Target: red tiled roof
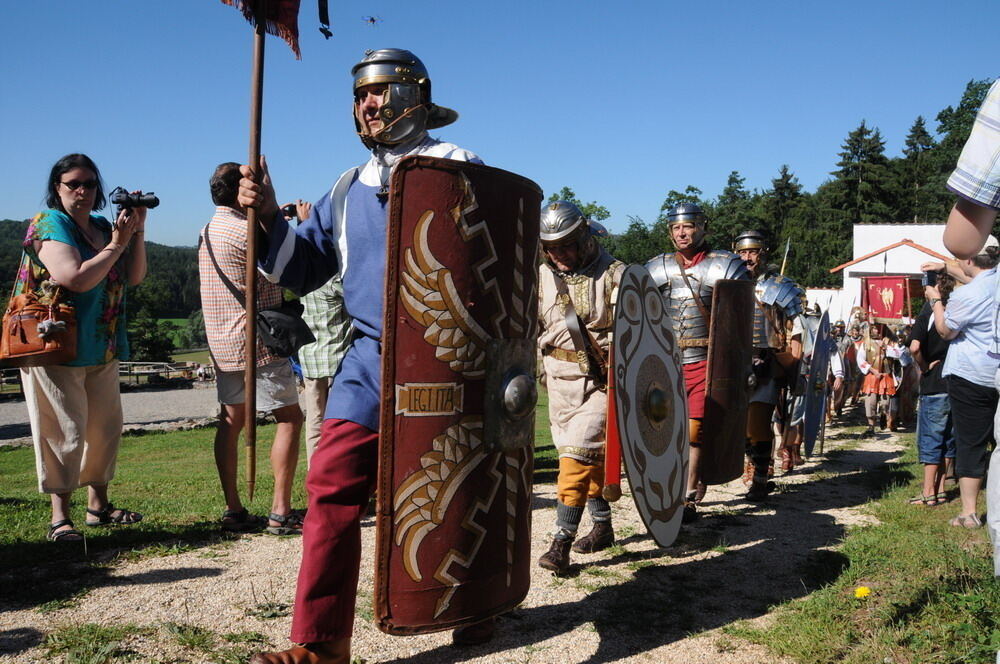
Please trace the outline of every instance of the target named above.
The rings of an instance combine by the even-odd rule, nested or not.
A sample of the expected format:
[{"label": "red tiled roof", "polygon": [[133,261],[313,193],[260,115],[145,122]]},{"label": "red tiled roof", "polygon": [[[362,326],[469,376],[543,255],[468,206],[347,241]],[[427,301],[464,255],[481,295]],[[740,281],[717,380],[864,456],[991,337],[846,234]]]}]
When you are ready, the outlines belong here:
[{"label": "red tiled roof", "polygon": [[834,268],[830,269],[830,273],[835,273],[843,269],[872,257],[886,252],[897,247],[905,245],[927,254],[939,260],[944,261],[949,260],[949,257],[941,254],[931,249],[907,239],[903,240],[876,250],[858,258],[840,265]]}]

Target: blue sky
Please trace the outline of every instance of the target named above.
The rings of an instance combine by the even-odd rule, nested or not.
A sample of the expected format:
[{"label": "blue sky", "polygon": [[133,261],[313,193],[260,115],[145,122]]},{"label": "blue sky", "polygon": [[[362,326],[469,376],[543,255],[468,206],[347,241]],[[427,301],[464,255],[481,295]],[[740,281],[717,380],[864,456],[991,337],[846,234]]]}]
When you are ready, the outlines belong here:
[{"label": "blue sky", "polygon": [[[610,230],[623,231],[631,214],[653,222],[667,191],[693,184],[712,197],[721,191],[731,170],[739,170],[750,188],[766,188],[785,162],[809,191],[829,177],[844,137],[864,119],[882,131],[889,155],[897,155],[916,115],[924,115],[933,131],[936,112],[958,102],[967,80],[1000,76],[1000,4],[996,0],[835,2],[580,2],[330,1],[333,38],[326,42],[318,32],[315,0],[303,0],[300,15],[303,59],[297,62],[282,41],[268,37],[263,142],[281,200],[318,199],[341,171],[366,159],[350,118],[350,68],[367,48],[397,46],[417,52],[431,71],[435,101],[460,111],[460,122],[434,133],[480,154],[487,163],[531,177],[548,193],[568,184],[586,201],[596,200],[611,209]],[[246,160],[251,30],[237,11],[214,0],[103,0],[84,2],[33,0],[6,3],[0,47],[0,218],[28,218],[40,209],[50,164],[67,152],[84,151],[96,160],[108,185],[156,191],[163,203],[149,216],[148,240],[190,246],[213,211],[206,181],[218,162]],[[373,27],[362,19],[371,14],[382,20]]]}]

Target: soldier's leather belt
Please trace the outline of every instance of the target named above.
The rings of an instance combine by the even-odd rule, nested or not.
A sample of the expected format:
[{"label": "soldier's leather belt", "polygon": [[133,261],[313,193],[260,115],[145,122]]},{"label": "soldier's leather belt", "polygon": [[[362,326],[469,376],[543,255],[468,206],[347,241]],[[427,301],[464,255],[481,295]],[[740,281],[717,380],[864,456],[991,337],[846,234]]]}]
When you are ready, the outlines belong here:
[{"label": "soldier's leather belt", "polygon": [[549,356],[557,360],[576,363],[579,363],[580,359],[579,354],[574,350],[565,349],[556,347],[548,346],[543,352],[544,355]]},{"label": "soldier's leather belt", "polygon": [[681,339],[678,344],[680,348],[701,347],[707,347],[709,344],[709,339]]}]

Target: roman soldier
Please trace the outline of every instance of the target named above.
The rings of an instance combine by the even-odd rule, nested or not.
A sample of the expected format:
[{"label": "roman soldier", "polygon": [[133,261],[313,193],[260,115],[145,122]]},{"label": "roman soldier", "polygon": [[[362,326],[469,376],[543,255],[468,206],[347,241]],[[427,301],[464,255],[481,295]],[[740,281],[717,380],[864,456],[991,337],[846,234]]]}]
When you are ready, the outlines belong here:
[{"label": "roman soldier", "polygon": [[[607,418],[607,378],[608,356],[614,320],[613,307],[624,264],[607,253],[594,237],[601,227],[588,219],[575,204],[564,201],[546,204],[540,219],[540,237],[545,259],[539,275],[539,341],[549,402],[549,416],[553,440],[559,456],[555,531],[550,548],[537,562],[541,567],[559,573],[564,572],[570,564],[570,550],[580,553],[590,553],[602,550],[614,543],[610,505],[602,496]],[[591,532],[577,540],[576,536],[585,506],[593,523]]]},{"label": "roman soldier", "polygon": [[[705,410],[710,319],[713,292],[717,282],[727,279],[751,280],[750,274],[739,256],[730,252],[709,247],[705,240],[707,221],[703,210],[696,204],[685,203],[672,208],[666,216],[675,252],[662,254],[650,260],[646,267],[663,296],[665,309],[671,319],[677,341],[682,350],[682,360],[688,404],[690,447],[688,479],[688,514],[693,514],[694,506],[704,498],[705,484],[701,481],[700,468],[702,423]],[[733,377],[743,381],[745,376]]]},{"label": "roman soldier", "polygon": [[864,377],[861,390],[864,397],[865,411],[868,427],[864,435],[875,436],[875,428],[878,424],[880,412],[886,417],[886,424],[890,431],[894,429],[894,423],[896,401],[892,398],[896,393],[896,382],[893,375],[893,369],[898,362],[899,352],[890,347],[890,339],[883,335],[883,324],[869,323],[857,357],[857,363]]},{"label": "roman soldier", "polygon": [[[753,334],[753,384],[747,421],[747,461],[750,479],[747,500],[751,502],[762,502],[773,487],[768,481],[768,470],[773,454],[773,434],[771,424],[780,389],[786,384],[787,369],[793,366],[799,358],[788,352],[786,322],[791,321],[801,314],[806,304],[805,293],[795,282],[781,275],[775,267],[767,264],[768,250],[764,234],[755,230],[747,230],[736,237],[734,250],[743,260],[756,283]],[[790,451],[782,446],[782,456],[790,459]]]}]

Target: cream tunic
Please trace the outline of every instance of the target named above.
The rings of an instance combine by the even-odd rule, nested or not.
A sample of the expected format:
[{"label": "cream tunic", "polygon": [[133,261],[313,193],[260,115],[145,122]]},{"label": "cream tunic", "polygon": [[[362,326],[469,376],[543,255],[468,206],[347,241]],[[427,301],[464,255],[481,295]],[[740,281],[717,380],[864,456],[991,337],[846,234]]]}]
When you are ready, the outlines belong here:
[{"label": "cream tunic", "polygon": [[574,274],[558,273],[545,262],[539,271],[539,310],[540,324],[539,347],[542,354],[546,388],[548,392],[550,422],[553,440],[560,457],[569,457],[590,463],[602,463],[606,433],[607,394],[596,386],[576,357],[576,350],[564,319],[564,308],[560,305],[556,280],[561,278],[566,284],[569,297],[576,312],[599,346],[606,354],[609,350],[614,320],[613,309],[620,278],[625,266],[603,250],[587,267]]}]

